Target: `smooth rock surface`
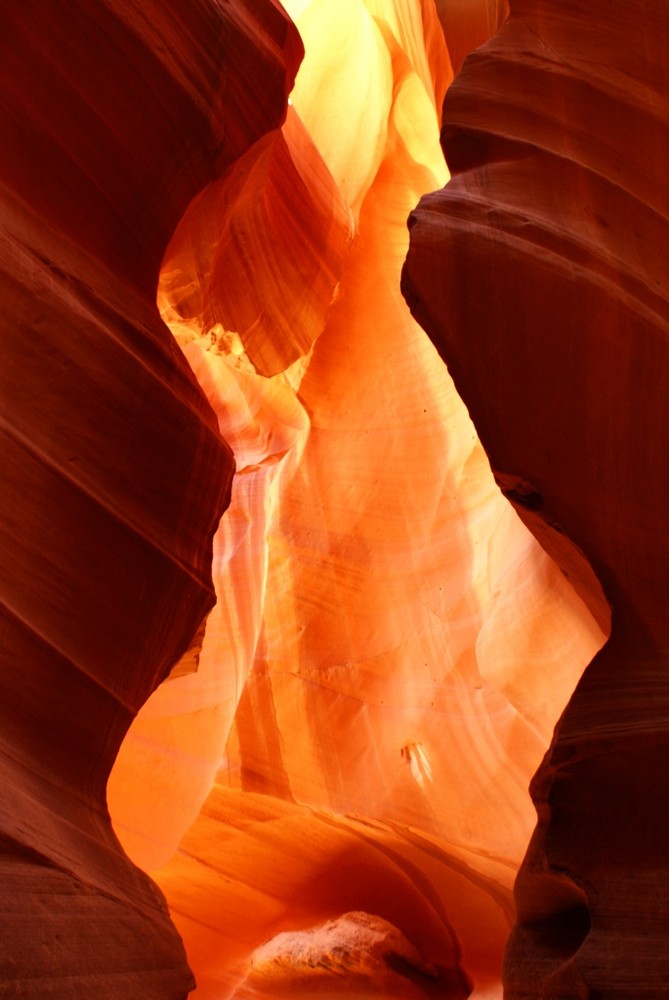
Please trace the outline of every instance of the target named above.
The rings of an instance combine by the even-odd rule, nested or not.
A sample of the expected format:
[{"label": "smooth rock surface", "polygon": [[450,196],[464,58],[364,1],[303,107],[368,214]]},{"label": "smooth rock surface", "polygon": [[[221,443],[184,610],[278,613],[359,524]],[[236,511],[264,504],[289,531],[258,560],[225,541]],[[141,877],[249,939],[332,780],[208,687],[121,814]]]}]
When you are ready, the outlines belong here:
[{"label": "smooth rock surface", "polygon": [[669,359],[666,244],[668,203],[664,166],[669,146],[668,14],[663,4],[626,0],[618,4],[512,0],[510,18],[496,38],[469,58],[446,100],[442,139],[453,177],[445,191],[425,197],[411,219],[411,248],[404,276],[406,299],[447,362],[476,425],[503,490],[597,616],[603,610],[593,588],[593,569],[613,609],[612,638],[585,673],[560,722],[553,744],[532,786],[540,819],[517,883],[518,923],[506,957],[506,998],[664,997],[669,976],[669,880],[665,854],[669,825],[665,791],[669,760],[667,661],[669,619],[666,612],[668,479],[666,393]]},{"label": "smooth rock surface", "polygon": [[468,985],[462,976],[451,976],[451,982],[446,986],[436,966],[427,963],[400,931],[382,918],[359,911],[354,911],[315,927],[299,931],[280,933],[255,951],[246,983],[236,993],[236,1000],[253,996],[256,988],[259,992],[267,985],[270,991],[283,995],[289,990],[303,995],[316,994],[321,991],[323,982],[341,980],[342,987],[361,995],[367,994],[402,997],[449,996],[465,998],[469,995]]},{"label": "smooth rock surface", "polygon": [[0,273],[3,343],[0,390],[1,494],[0,845],[0,992],[4,996],[178,1000],[194,983],[160,892],[125,856],[111,828],[105,800],[107,776],[133,716],[186,648],[214,599],[211,577],[212,536],[230,493],[234,458],[218,433],[214,415],[155,306],[159,266],[170,236],[192,197],[283,118],[290,70],[300,58],[300,41],[279,7],[269,3],[87,2],[37,3],[4,4],[0,16]]}]

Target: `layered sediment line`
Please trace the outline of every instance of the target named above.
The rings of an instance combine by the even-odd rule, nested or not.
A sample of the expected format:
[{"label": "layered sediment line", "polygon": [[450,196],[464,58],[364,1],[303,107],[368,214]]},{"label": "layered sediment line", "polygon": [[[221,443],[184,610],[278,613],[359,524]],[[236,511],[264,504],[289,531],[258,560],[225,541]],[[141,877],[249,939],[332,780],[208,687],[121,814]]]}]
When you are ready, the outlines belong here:
[{"label": "layered sediment line", "polygon": [[666,12],[660,6],[630,1],[619,5],[518,1],[498,36],[468,59],[446,99],[442,140],[453,178],[443,191],[426,197],[411,218],[411,247],[404,275],[404,290],[413,311],[447,361],[506,495],[601,621],[607,612],[594,584],[593,570],[614,610],[611,639],[585,673],[560,722],[551,748],[532,786],[540,820],[517,883],[518,924],[506,957],[506,997],[660,996],[667,977],[667,928],[662,916],[669,890],[661,855],[669,821],[657,795],[667,770],[666,651],[667,647],[665,510],[668,493],[664,397],[669,363],[666,256],[657,250],[666,241],[668,208],[663,164],[669,139]]},{"label": "layered sediment line", "polygon": [[131,719],[185,649],[214,599],[211,571],[212,536],[230,493],[234,457],[218,433],[215,417],[154,304],[159,268],[168,240],[192,197],[283,118],[289,79],[301,55],[299,39],[280,9],[271,3],[231,5],[162,3],[7,4],[0,15],[0,128],[2,132],[0,261],[3,343],[0,395],[3,489],[0,504],[2,668],[0,672],[0,877],[4,912],[0,948],[0,991],[15,996],[184,998],[194,982],[157,887],[125,857],[111,828],[105,800],[107,776]]}]

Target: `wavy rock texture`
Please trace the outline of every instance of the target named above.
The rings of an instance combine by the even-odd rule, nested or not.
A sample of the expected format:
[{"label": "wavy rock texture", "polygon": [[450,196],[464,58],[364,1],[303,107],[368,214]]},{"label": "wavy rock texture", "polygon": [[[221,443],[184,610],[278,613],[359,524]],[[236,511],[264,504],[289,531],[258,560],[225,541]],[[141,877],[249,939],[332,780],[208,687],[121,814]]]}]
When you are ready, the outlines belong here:
[{"label": "wavy rock texture", "polygon": [[112,831],[104,799],[107,777],[130,720],[186,647],[213,600],[210,539],[230,494],[233,456],[218,434],[215,418],[154,303],[160,263],[171,234],[193,196],[282,119],[289,85],[286,68],[300,60],[300,41],[278,6],[268,3],[85,2],[4,4],[0,17],[0,129],[2,133],[0,257],[3,345],[0,403],[3,481],[0,525],[2,553],[0,712],[0,889],[3,913],[0,937],[0,993],[11,997],[184,998],[193,981],[160,892],[124,855]]},{"label": "wavy rock texture", "polygon": [[[144,706],[120,752],[108,789],[116,830],[131,856],[154,875],[165,892],[198,979],[197,998],[295,993],[278,969],[292,962],[294,936],[355,911],[396,928],[435,973],[418,987],[411,974],[388,979],[387,994],[499,997],[502,954],[513,919],[511,887],[535,819],[527,788],[581,672],[603,642],[606,614],[598,622],[500,494],[464,406],[443,363],[401,298],[399,276],[408,245],[407,216],[422,194],[441,186],[448,178],[438,143],[439,110],[452,70],[435,8],[426,0],[297,0],[289,5],[306,50],[284,127],[264,137],[191,203],[164,257],[159,303],[234,449],[238,472],[213,548],[217,601],[198,647]],[[259,948],[272,937],[283,958],[257,978]],[[342,989],[335,967],[325,965],[328,996]],[[453,27],[455,49],[468,43]]]},{"label": "wavy rock texture", "polygon": [[601,582],[614,611],[611,638],[584,675],[559,724],[553,744],[532,786],[540,820],[517,882],[518,919],[505,964],[507,998],[664,997],[669,979],[669,880],[666,859],[669,818],[665,793],[669,763],[666,583],[666,507],[669,485],[666,457],[666,387],[669,368],[666,242],[668,208],[664,170],[669,140],[669,39],[665,5],[625,0],[620,4],[511,0],[511,17],[497,37],[469,59],[446,100],[443,142],[454,177],[446,189],[423,200],[414,217],[404,287],[412,308],[449,365],[507,495],[593,609],[598,610],[584,556]]}]

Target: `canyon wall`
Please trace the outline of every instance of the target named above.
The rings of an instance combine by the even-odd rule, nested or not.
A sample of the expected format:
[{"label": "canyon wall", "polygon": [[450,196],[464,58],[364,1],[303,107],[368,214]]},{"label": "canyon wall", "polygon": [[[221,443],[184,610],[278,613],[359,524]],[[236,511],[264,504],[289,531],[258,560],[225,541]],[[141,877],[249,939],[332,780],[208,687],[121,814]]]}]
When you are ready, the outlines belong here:
[{"label": "canyon wall", "polygon": [[666,350],[664,150],[667,142],[666,16],[658,3],[557,0],[289,0],[88,0],[28,1],[0,12],[0,274],[5,351],[0,391],[2,571],[0,993],[7,996],[175,1000],[342,994],[494,1000],[511,999],[663,996],[666,991],[665,783],[667,738],[663,408]]},{"label": "canyon wall", "polygon": [[666,257],[667,201],[664,167],[668,140],[667,15],[663,4],[628,1],[617,4],[511,0],[511,16],[495,39],[470,57],[446,99],[442,140],[453,178],[446,189],[423,200],[411,219],[411,248],[404,277],[406,299],[445,359],[477,427],[502,490],[597,616],[589,562],[614,610],[611,638],[585,673],[557,728],[553,744],[531,787],[540,819],[515,888],[518,919],[506,957],[506,998],[659,997],[666,993],[668,891],[665,855],[669,821],[665,800],[668,764],[666,506],[668,494],[665,401],[669,361]]},{"label": "canyon wall", "polygon": [[159,890],[124,855],[110,825],[105,799],[107,778],[131,719],[188,644],[214,600],[211,572],[211,537],[229,498],[234,462],[209,406],[155,306],[159,266],[171,234],[192,197],[283,116],[291,72],[302,54],[299,38],[277,5],[248,3],[226,10],[216,4],[64,2],[4,4],[0,13],[0,199],[0,271],[3,342],[0,396],[2,456],[2,668],[0,672],[0,892],[3,900],[0,936],[0,993],[7,997],[184,998],[194,982]]}]

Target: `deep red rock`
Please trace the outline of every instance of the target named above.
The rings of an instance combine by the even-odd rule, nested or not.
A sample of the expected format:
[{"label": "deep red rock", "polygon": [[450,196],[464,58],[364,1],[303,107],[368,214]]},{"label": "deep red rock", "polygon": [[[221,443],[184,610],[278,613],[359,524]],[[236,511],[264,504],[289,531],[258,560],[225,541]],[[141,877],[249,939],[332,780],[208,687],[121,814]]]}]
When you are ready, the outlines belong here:
[{"label": "deep red rock", "polygon": [[411,248],[403,280],[407,300],[447,362],[508,498],[596,613],[604,613],[585,556],[614,610],[610,642],[588,668],[560,722],[550,751],[532,786],[540,821],[517,882],[518,924],[506,955],[506,998],[661,997],[669,980],[669,883],[665,854],[669,825],[666,797],[669,732],[666,508],[669,491],[666,391],[669,375],[666,160],[669,144],[669,39],[665,6],[629,0],[617,4],[512,0],[510,19],[496,38],[469,58],[445,101],[443,143],[454,178],[442,192],[426,197],[412,217]]},{"label": "deep red rock", "polygon": [[28,2],[4,5],[0,18],[0,199],[0,275],[3,340],[0,397],[3,484],[0,505],[2,667],[0,671],[0,891],[3,901],[0,972],[2,994],[25,997],[184,998],[193,981],[159,891],[123,854],[111,829],[105,803],[105,780],[133,715],[185,648],[212,602],[211,537],[229,496],[233,462],[210,409],[154,305],[159,266],[169,238],[191,198],[282,118],[289,79],[300,57],[300,39],[276,3],[146,2]]}]

